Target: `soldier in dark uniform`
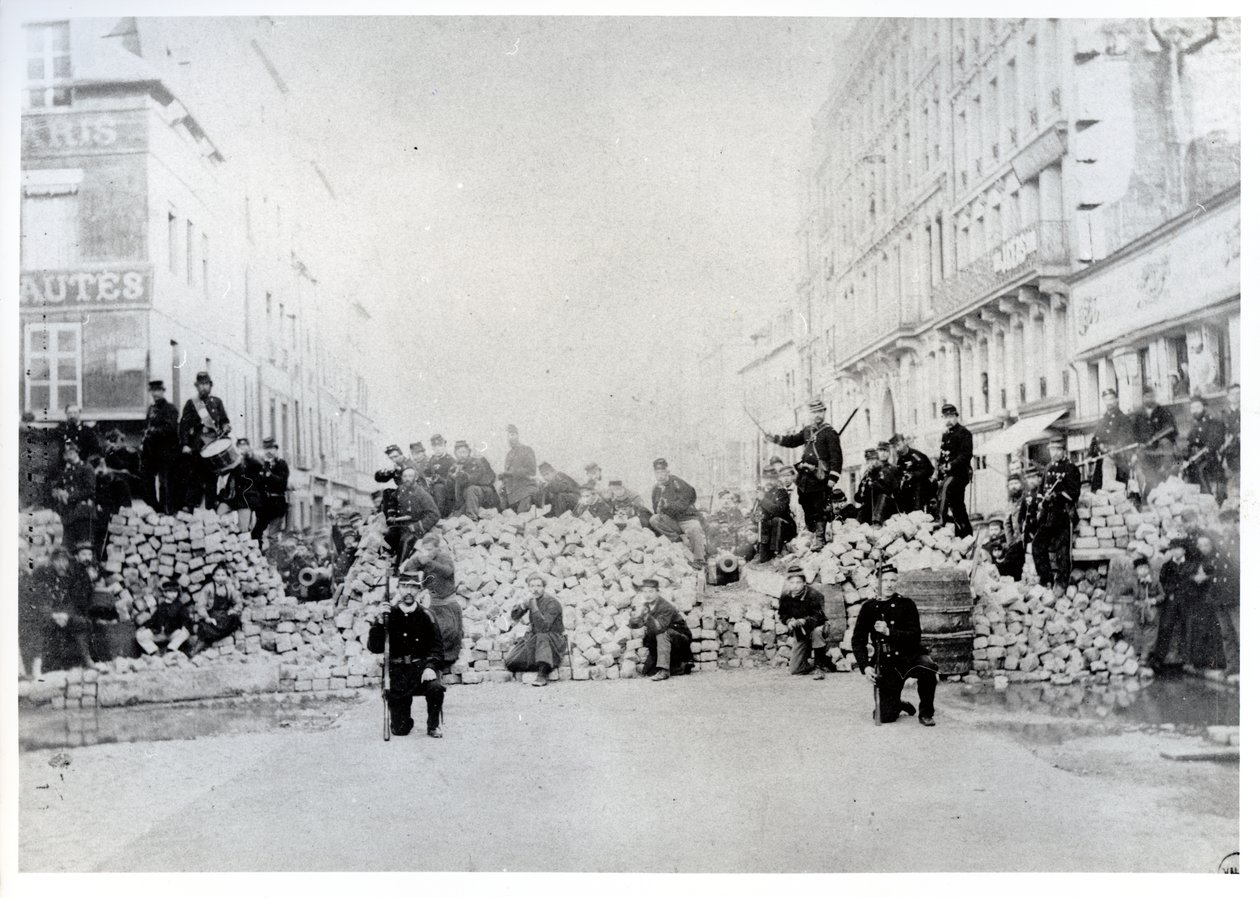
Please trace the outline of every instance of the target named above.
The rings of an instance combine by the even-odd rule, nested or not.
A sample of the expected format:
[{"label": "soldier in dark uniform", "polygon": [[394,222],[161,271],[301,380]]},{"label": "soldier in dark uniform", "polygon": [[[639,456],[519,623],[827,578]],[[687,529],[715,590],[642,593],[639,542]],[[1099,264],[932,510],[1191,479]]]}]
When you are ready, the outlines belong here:
[{"label": "soldier in dark uniform", "polygon": [[942,408],[942,414],[945,419],[945,429],[941,439],[941,447],[935,474],[938,486],[937,517],[941,524],[953,523],[956,536],[965,537],[971,534],[972,530],[966,505],[965,492],[971,477],[973,450],[973,440],[971,432],[959,423],[958,409],[953,404],[945,404]]},{"label": "soldier in dark uniform", "polygon": [[154,509],[165,514],[174,514],[182,499],[182,489],[177,472],[180,456],[180,444],[179,413],[165,397],[165,386],[162,380],[152,380],[148,385],[152,401],[147,410],[145,427],[141,442],[142,497]]},{"label": "soldier in dark uniform", "polygon": [[1043,472],[1037,465],[1031,465],[1024,471],[1023,489],[1017,516],[1020,522],[1020,539],[1026,554],[1031,554],[1033,542],[1036,536],[1040,519],[1040,507],[1043,482]]},{"label": "soldier in dark uniform", "polygon": [[1191,428],[1188,434],[1182,473],[1188,482],[1198,485],[1201,489],[1214,495],[1218,503],[1223,502],[1226,496],[1224,471],[1218,454],[1226,440],[1226,429],[1222,423],[1206,411],[1203,398],[1197,394],[1190,399]]},{"label": "soldier in dark uniform", "polygon": [[935,468],[926,454],[919,450],[909,446],[904,435],[894,434],[890,440],[892,452],[891,460],[896,469],[897,479],[897,510],[903,513],[929,510],[932,503],[932,490],[931,483]]},{"label": "soldier in dark uniform", "polygon": [[1226,492],[1229,496],[1238,497],[1240,484],[1241,416],[1241,388],[1236,382],[1230,385],[1227,391],[1227,406],[1222,415],[1222,423],[1225,435],[1224,442],[1218,454],[1225,472]]},{"label": "soldier in dark uniform", "polygon": [[496,476],[488,461],[483,457],[472,457],[470,445],[466,441],[460,440],[455,443],[455,463],[451,470],[451,481],[453,485],[453,502],[456,513],[461,513],[474,520],[479,519],[481,508],[495,509],[499,508],[499,497],[496,488]]},{"label": "soldier in dark uniform", "polygon": [[94,662],[91,652],[92,623],[91,610],[93,590],[87,571],[70,557],[65,548],[58,546],[52,550],[47,564],[36,568],[32,574],[29,589],[37,609],[36,616],[42,628],[42,644],[32,661],[31,674],[34,679],[40,679],[45,669],[63,669],[77,666],[88,667]]},{"label": "soldier in dark uniform", "polygon": [[100,440],[94,428],[81,421],[81,410],[78,405],[70,404],[64,410],[66,418],[54,430],[54,439],[57,446],[63,446],[68,442],[72,442],[78,447],[80,460],[85,460],[101,452]]},{"label": "soldier in dark uniform", "polygon": [[1051,461],[1046,469],[1038,501],[1036,531],[1032,543],[1032,557],[1042,586],[1056,585],[1066,589],[1071,571],[1071,546],[1076,517],[1076,504],[1080,497],[1081,481],[1079,469],[1067,457],[1064,437],[1058,436],[1051,439],[1049,446]]},{"label": "soldier in dark uniform", "polygon": [[691,667],[691,648],[692,634],[682,614],[669,602],[659,595],[659,580],[646,578],[641,581],[639,592],[645,603],[640,612],[629,621],[630,628],[645,628],[644,643],[648,653],[642,669],[643,676],[651,675],[653,681],[667,680],[671,675],[687,673]]},{"label": "soldier in dark uniform", "polygon": [[452,478],[456,460],[447,450],[445,438],[440,434],[434,434],[430,440],[431,452],[429,458],[429,478],[432,495],[442,517],[449,517],[455,510],[455,490]]},{"label": "soldier in dark uniform", "polygon": [[393,483],[395,487],[401,483],[403,471],[409,468],[416,470],[418,474],[423,474],[415,466],[413,462],[403,454],[399,446],[394,443],[385,448],[384,452],[391,462],[391,466],[379,470],[374,473],[374,480],[379,483]]},{"label": "soldier in dark uniform", "polygon": [[859,477],[854,499],[858,509],[857,520],[862,523],[871,523],[871,494],[870,473],[878,458],[876,451],[872,448],[863,449],[864,464]]},{"label": "soldier in dark uniform", "polygon": [[769,464],[762,471],[762,487],[753,506],[751,521],[754,532],[753,541],[745,547],[742,554],[746,561],[755,558],[757,562],[764,564],[781,554],[787,543],[795,537],[797,532],[790,506],[790,494],[779,482],[779,468]]},{"label": "soldier in dark uniform", "polygon": [[613,520],[620,522],[627,522],[632,519],[637,519],[642,527],[648,527],[652,514],[643,503],[641,497],[636,493],[626,488],[622,480],[614,479],[608,482],[609,500],[613,510]]},{"label": "soldier in dark uniform", "polygon": [[746,523],[744,515],[738,504],[739,496],[730,489],[723,488],[717,493],[718,509],[709,514],[705,523],[706,543],[707,551],[712,554],[724,551],[735,552],[741,543]]},{"label": "soldier in dark uniform", "polygon": [[436,505],[429,494],[418,482],[419,474],[413,466],[402,470],[402,481],[398,489],[390,492],[384,503],[387,527],[385,539],[394,554],[396,567],[410,555],[415,542],[431,530],[440,518]]},{"label": "soldier in dark uniform", "polygon": [[809,405],[813,421],[797,433],[780,435],[767,434],[767,440],[788,448],[803,447],[802,456],[796,467],[797,475],[796,482],[798,499],[805,517],[806,528],[813,534],[812,549],[818,551],[824,546],[830,491],[839,478],[844,463],[839,436],[833,427],[825,421],[826,407],[822,401],[816,400]]},{"label": "soldier in dark uniform", "polygon": [[391,731],[396,736],[408,736],[414,725],[411,709],[413,695],[423,695],[427,705],[427,735],[433,738],[442,738],[440,727],[445,688],[440,679],[442,641],[435,619],[417,600],[419,584],[405,581],[400,585],[400,596],[396,605],[384,612],[372,623],[368,635],[368,650],[377,654],[384,653],[387,634],[389,643],[389,689],[387,694]]},{"label": "soldier in dark uniform", "polygon": [[786,571],[786,582],[778,603],[778,616],[793,638],[793,642],[789,674],[800,675],[812,672],[814,680],[823,680],[827,670],[836,671],[835,665],[827,655],[825,641],[828,623],[823,595],[817,590],[807,585],[803,569],[798,565],[793,565]]},{"label": "soldier in dark uniform", "polygon": [[589,485],[589,481],[582,486],[578,505],[574,511],[576,515],[590,514],[603,524],[614,517],[614,511],[612,504]]},{"label": "soldier in dark uniform", "polygon": [[[917,716],[923,726],[934,726],[934,704],[938,667],[922,644],[919,614],[914,601],[897,593],[898,573],[893,564],[884,564],[880,569],[880,590],[875,599],[864,602],[859,610],[852,638],[852,650],[859,670],[878,687],[878,705],[876,712],[882,722],[894,722],[903,711],[913,716],[916,708],[900,698],[905,679],[916,678],[920,703]],[[878,670],[872,660],[868,642],[877,647],[879,656]]]},{"label": "soldier in dark uniform", "polygon": [[1141,476],[1143,499],[1149,490],[1168,476],[1174,455],[1178,432],[1172,413],[1167,409],[1157,404],[1154,390],[1148,387],[1143,390],[1143,408],[1131,417],[1134,441],[1142,443],[1130,461],[1131,465],[1137,465]]},{"label": "soldier in dark uniform", "polygon": [[[1087,453],[1090,457],[1103,456],[1133,442],[1133,428],[1129,416],[1120,410],[1116,389],[1108,388],[1101,393],[1106,407],[1097,425]],[[1129,476],[1127,458],[1116,455],[1111,457],[1116,466],[1116,480],[1121,483],[1127,483]],[[1091,473],[1091,487],[1095,492],[1102,488],[1104,459],[1100,458],[1094,464]]]},{"label": "soldier in dark uniform", "polygon": [[50,481],[50,494],[53,509],[59,514],[62,522],[64,544],[73,545],[85,540],[92,541],[94,534],[94,524],[96,513],[96,478],[92,468],[80,459],[78,445],[72,441],[66,443],[62,452],[64,460],[61,468]]},{"label": "soldier in dark uniform", "polygon": [[523,514],[533,506],[538,486],[536,478],[537,471],[535,454],[532,448],[521,443],[518,428],[514,425],[508,424],[506,431],[510,449],[505,457],[504,468],[498,477],[502,482],[502,500],[504,509],[512,509]]},{"label": "soldier in dark uniform", "polygon": [[273,521],[283,521],[287,515],[288,509],[287,495],[290,472],[286,461],[279,456],[278,444],[273,437],[268,437],[263,440],[264,457],[258,466],[258,490],[260,498],[251,535],[256,540],[261,540]]},{"label": "soldier in dark uniform", "polygon": [[1016,580],[1021,579],[1026,557],[1026,551],[1023,538],[1024,488],[1023,478],[1018,470],[1013,470],[1008,476],[1007,482],[1008,496],[1006,511],[1002,518],[1003,539],[1006,547],[1004,561],[998,564],[999,572],[1012,577]]},{"label": "soldier in dark uniform", "polygon": [[882,441],[877,444],[874,454],[858,488],[858,503],[861,509],[859,520],[872,524],[881,525],[897,511],[896,497],[898,482],[897,472],[889,462],[889,442]]},{"label": "soldier in dark uniform", "polygon": [[651,529],[659,535],[678,541],[686,541],[693,557],[692,564],[698,568],[704,564],[706,538],[696,505],[696,492],[690,484],[669,472],[668,463],[664,458],[656,458],[653,463],[654,474],[657,482],[652,491],[652,514],[648,522]]},{"label": "soldier in dark uniform", "polygon": [[213,383],[208,372],[198,372],[195,381],[198,395],[186,401],[181,414],[179,425],[180,444],[186,465],[183,506],[187,511],[198,505],[214,508],[218,489],[218,473],[212,464],[200,456],[201,450],[214,441],[227,437],[231,431],[231,424],[221,399],[212,395]]},{"label": "soldier in dark uniform", "polygon": [[580,499],[581,488],[571,476],[557,470],[546,461],[538,465],[538,474],[542,480],[538,493],[541,506],[551,506],[545,517],[558,517],[566,511],[571,512],[575,510]]}]

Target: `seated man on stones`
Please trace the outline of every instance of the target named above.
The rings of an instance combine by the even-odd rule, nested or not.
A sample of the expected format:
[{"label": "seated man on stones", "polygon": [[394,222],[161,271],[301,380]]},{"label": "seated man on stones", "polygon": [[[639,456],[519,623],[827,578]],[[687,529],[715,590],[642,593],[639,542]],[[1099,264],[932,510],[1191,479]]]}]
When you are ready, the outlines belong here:
[{"label": "seated man on stones", "polygon": [[454,511],[475,520],[480,518],[481,509],[497,509],[500,505],[496,486],[496,476],[488,461],[483,457],[473,457],[468,442],[461,440],[454,444],[455,461],[450,474],[454,490]]},{"label": "seated man on stones", "polygon": [[575,511],[580,498],[581,488],[573,478],[568,475],[558,471],[548,462],[543,462],[538,467],[538,473],[542,480],[539,490],[540,504],[545,507],[550,506],[545,517],[558,517],[566,511]]},{"label": "seated man on stones", "polygon": [[196,652],[230,636],[241,627],[242,597],[235,583],[231,580],[228,570],[221,564],[215,567],[211,574],[211,580],[195,598],[197,629]]},{"label": "seated man on stones", "polygon": [[394,493],[386,513],[387,530],[385,538],[398,564],[410,554],[415,542],[431,530],[438,522],[440,517],[438,509],[431,496],[419,481],[419,472],[413,467],[406,467],[401,470],[401,483]]},{"label": "seated man on stones", "polygon": [[544,578],[539,573],[531,573],[526,581],[530,597],[511,609],[511,619],[515,621],[529,614],[529,631],[510,650],[505,659],[505,668],[516,674],[536,670],[533,686],[543,687],[547,685],[549,675],[563,657],[567,647],[561,602],[546,592]]},{"label": "seated man on stones", "polygon": [[90,646],[92,631],[91,611],[92,587],[87,571],[71,558],[63,547],[57,546],[50,554],[48,563],[36,568],[31,577],[30,591],[42,622],[42,647],[32,660],[31,676],[40,680],[46,667],[51,670],[90,666],[93,662]]},{"label": "seated man on stones", "polygon": [[[919,616],[915,602],[897,592],[898,572],[893,564],[885,564],[879,568],[880,588],[876,597],[863,603],[858,614],[852,638],[852,649],[858,669],[878,687],[878,705],[875,711],[882,722],[894,722],[902,712],[913,715],[915,706],[900,699],[905,680],[913,677],[918,680],[919,722],[925,726],[934,726],[934,701],[938,668],[922,644]],[[875,647],[876,660],[872,658],[868,643]]]},{"label": "seated man on stones", "polygon": [[598,519],[603,524],[613,517],[614,513],[612,504],[589,485],[583,485],[578,504],[574,511],[576,515],[588,514]]},{"label": "seated man on stones", "polygon": [[652,462],[657,485],[653,488],[652,499],[653,513],[648,524],[658,535],[686,544],[691,552],[693,567],[702,568],[706,553],[706,537],[696,505],[697,494],[694,488],[683,479],[671,473],[666,459],[658,458]]},{"label": "seated man on stones", "polygon": [[628,622],[631,628],[645,628],[644,643],[647,650],[647,656],[642,672],[644,676],[650,676],[653,681],[667,680],[672,674],[684,674],[689,672],[692,665],[691,645],[692,635],[682,614],[659,594],[659,581],[653,578],[646,578],[641,581],[639,592],[645,604],[639,613]]},{"label": "seated man on stones", "polygon": [[623,481],[615,479],[608,482],[609,496],[609,502],[612,507],[614,520],[621,522],[627,522],[632,519],[637,519],[641,526],[647,527],[652,513],[647,509],[639,495],[625,487]]},{"label": "seated man on stones", "polygon": [[443,545],[437,533],[431,532],[418,542],[414,552],[400,567],[400,575],[416,579],[423,590],[427,590],[429,598],[427,607],[439,629],[441,644],[439,649],[440,671],[446,673],[459,658],[464,633],[462,609],[456,592],[455,563],[452,555]]},{"label": "seated man on stones", "polygon": [[[798,565],[792,565],[787,570],[785,587],[779,598],[778,611],[779,620],[787,627],[793,638],[792,653],[789,672],[794,675],[802,675],[813,671],[813,680],[824,680],[826,670],[836,671],[836,667],[826,653],[827,620],[823,595],[817,590],[807,585],[804,570]],[[810,662],[811,650],[813,658],[812,666]]]},{"label": "seated man on stones", "polygon": [[175,580],[168,580],[162,584],[157,605],[148,619],[136,629],[136,641],[147,656],[177,651],[191,638],[192,622],[182,598],[180,584]]},{"label": "seated man on stones", "polygon": [[380,654],[385,651],[387,635],[389,646],[389,687],[386,698],[389,710],[391,733],[397,736],[407,736],[415,725],[411,715],[412,698],[416,695],[424,696],[427,706],[427,734],[433,738],[443,738],[440,727],[445,688],[440,680],[442,641],[438,626],[431,613],[419,603],[419,583],[402,581],[396,604],[379,615],[369,627],[367,648],[371,653]]}]

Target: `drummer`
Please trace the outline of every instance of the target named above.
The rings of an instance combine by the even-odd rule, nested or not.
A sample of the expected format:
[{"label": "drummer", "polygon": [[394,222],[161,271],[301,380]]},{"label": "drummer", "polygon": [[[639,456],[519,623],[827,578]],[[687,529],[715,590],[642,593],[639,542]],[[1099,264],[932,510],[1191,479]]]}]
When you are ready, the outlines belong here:
[{"label": "drummer", "polygon": [[[183,507],[189,511],[198,506],[214,508],[219,486],[219,468],[213,460],[214,452],[208,456],[203,453],[216,441],[226,441],[231,431],[231,422],[220,398],[212,395],[213,383],[207,371],[197,373],[195,380],[198,395],[186,401],[180,418],[179,433],[182,454],[185,462],[183,476]],[[227,441],[218,454],[230,458],[234,447]]]}]

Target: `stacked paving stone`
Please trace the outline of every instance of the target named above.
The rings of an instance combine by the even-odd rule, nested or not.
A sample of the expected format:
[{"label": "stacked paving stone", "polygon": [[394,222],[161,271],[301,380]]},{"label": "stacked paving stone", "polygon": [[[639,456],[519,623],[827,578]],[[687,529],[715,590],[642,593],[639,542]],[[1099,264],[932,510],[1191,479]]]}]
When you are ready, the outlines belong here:
[{"label": "stacked paving stone", "polygon": [[36,564],[44,562],[52,550],[63,543],[63,530],[60,518],[55,511],[46,508],[19,513],[19,539],[30,563]]},{"label": "stacked paving stone", "polygon": [[1191,524],[1211,530],[1218,524],[1219,509],[1213,496],[1175,476],[1152,488],[1148,495],[1146,509],[1139,511],[1127,497],[1122,484],[1109,482],[1098,492],[1083,491],[1077,509],[1079,518],[1074,545],[1075,549],[1126,549],[1149,557],[1166,549],[1170,540],[1186,534]]},{"label": "stacked paving stone", "polygon": [[990,562],[979,562],[972,576],[972,589],[978,600],[973,612],[974,642],[973,661],[974,677],[992,676],[999,687],[1011,681],[1047,680],[1059,686],[1081,680],[1101,682],[1149,673],[1141,667],[1134,647],[1124,639],[1123,624],[1107,594],[1105,567],[1091,566],[1074,568],[1069,585],[1062,591],[998,576]]}]

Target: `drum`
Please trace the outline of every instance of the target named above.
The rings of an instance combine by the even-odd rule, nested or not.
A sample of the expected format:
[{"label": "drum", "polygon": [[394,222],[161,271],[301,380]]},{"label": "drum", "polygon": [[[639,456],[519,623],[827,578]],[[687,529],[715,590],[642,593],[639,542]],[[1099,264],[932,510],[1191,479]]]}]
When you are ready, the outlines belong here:
[{"label": "drum", "polygon": [[241,463],[241,457],[232,440],[227,438],[223,438],[212,442],[202,449],[200,454],[219,474],[234,468]]}]

